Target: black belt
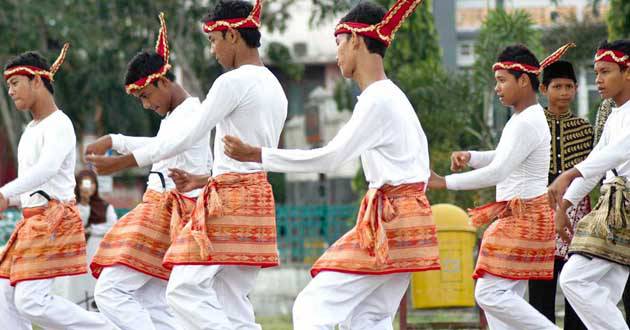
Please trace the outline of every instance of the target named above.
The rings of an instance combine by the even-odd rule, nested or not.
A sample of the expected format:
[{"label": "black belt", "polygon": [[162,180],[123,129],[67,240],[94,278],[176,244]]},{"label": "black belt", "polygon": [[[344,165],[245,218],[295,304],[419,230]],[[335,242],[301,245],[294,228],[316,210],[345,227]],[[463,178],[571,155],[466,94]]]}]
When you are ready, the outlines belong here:
[{"label": "black belt", "polygon": [[159,176],[161,183],[163,187],[163,189],[166,189],[165,179],[163,174],[160,172],[155,171],[151,171],[150,170],[149,175],[153,174],[157,174]]},{"label": "black belt", "polygon": [[37,194],[38,195],[42,195],[40,196],[44,197],[49,203],[52,199],[49,194],[48,194],[42,190],[38,190],[28,195],[31,197]]}]

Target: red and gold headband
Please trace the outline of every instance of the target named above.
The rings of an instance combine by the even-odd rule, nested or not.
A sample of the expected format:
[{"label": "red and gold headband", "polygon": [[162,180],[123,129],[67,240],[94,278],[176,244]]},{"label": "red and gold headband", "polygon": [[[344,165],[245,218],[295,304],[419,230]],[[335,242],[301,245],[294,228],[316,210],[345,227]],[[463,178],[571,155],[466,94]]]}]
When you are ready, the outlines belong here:
[{"label": "red and gold headband", "polygon": [[4,72],[5,81],[16,75],[39,76],[50,81],[54,81],[54,76],[66,58],[67,52],[70,46],[70,43],[65,43],[63,47],[59,56],[51,66],[49,70],[46,70],[38,67],[30,66],[19,66],[13,67],[9,69]]},{"label": "red and gold headband", "polygon": [[575,47],[575,43],[568,43],[557,50],[549,56],[542,61],[538,67],[521,63],[508,61],[495,63],[492,67],[493,71],[502,70],[511,70],[540,75],[545,68],[559,60],[570,48]]},{"label": "red and gold headband", "polygon": [[356,34],[383,42],[388,48],[394,38],[396,32],[400,27],[406,18],[412,14],[419,4],[420,5],[424,0],[398,0],[385,15],[381,22],[372,25],[358,22],[344,22],[340,23],[336,26],[334,35],[336,36],[340,34]]},{"label": "red and gold headband", "polygon": [[624,53],[619,51],[613,50],[601,49],[597,51],[595,57],[594,62],[607,62],[616,63],[626,67],[630,66],[630,55]]},{"label": "red and gold headband", "polygon": [[165,21],[164,13],[160,13],[159,17],[160,23],[160,28],[156,44],[155,51],[158,55],[162,57],[164,61],[164,65],[160,69],[155,72],[132,83],[125,86],[126,91],[128,94],[141,89],[165,75],[171,67],[169,60],[170,50],[168,44],[167,33],[167,29]]},{"label": "red and gold headband", "polygon": [[253,8],[250,14],[245,18],[238,18],[204,22],[203,27],[203,31],[206,33],[210,33],[216,31],[224,31],[230,28],[236,29],[253,28],[259,28],[261,25],[261,20],[262,0],[255,0]]}]

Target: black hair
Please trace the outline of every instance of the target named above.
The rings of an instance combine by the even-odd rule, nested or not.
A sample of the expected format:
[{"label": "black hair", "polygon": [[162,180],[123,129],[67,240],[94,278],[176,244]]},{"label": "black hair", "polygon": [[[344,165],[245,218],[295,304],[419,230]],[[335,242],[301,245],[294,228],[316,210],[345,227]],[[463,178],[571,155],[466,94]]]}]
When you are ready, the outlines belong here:
[{"label": "black hair", "polygon": [[[13,57],[9,60],[5,66],[5,71],[12,68],[20,66],[30,66],[39,68],[43,70],[50,70],[50,66],[46,58],[37,52],[33,51],[29,51]],[[42,81],[44,85],[49,92],[54,95],[54,88],[51,81],[49,79],[42,77]],[[35,76],[28,75],[29,79],[32,80]]]},{"label": "black hair", "polygon": [[[253,9],[253,5],[243,0],[220,0],[214,9],[210,10],[206,16],[202,20],[203,23],[213,21],[248,17]],[[261,46],[260,42],[261,34],[258,28],[240,28],[235,30],[237,30],[248,47],[253,48],[257,48]],[[223,36],[224,38],[227,31],[223,31]]]},{"label": "black hair", "polygon": [[577,80],[573,66],[570,62],[561,60],[553,63],[544,69],[543,74],[542,85],[547,86],[550,84],[553,79],[563,78],[572,80],[576,84]]},{"label": "black hair", "polygon": [[[507,47],[502,51],[498,57],[497,62],[514,62],[528,65],[536,67],[540,66],[539,62],[536,57],[528,48],[523,45],[513,45]],[[529,78],[532,88],[534,92],[538,92],[540,82],[537,75],[514,70],[508,70],[514,77],[518,79],[521,75],[526,74]]]},{"label": "black hair", "polygon": [[[386,9],[380,5],[366,1],[362,1],[352,8],[348,14],[341,18],[340,23],[347,22],[354,22],[368,24],[372,25],[381,22],[386,13]],[[387,46],[381,41],[367,37],[363,37],[365,43],[369,52],[378,54],[382,57],[385,57]]]},{"label": "black hair", "polygon": [[[164,64],[164,59],[159,55],[153,51],[142,51],[134,56],[128,64],[125,80],[125,85],[128,85],[159,71]],[[170,70],[163,76],[171,81],[175,81],[175,76]],[[156,87],[157,85],[157,80],[153,82]]]},{"label": "black hair", "polygon": [[[610,42],[607,39],[600,43],[598,50],[613,50],[621,52],[626,55],[630,56],[630,39],[621,39]],[[623,71],[629,67],[621,64],[617,63],[619,66],[621,71]]]}]

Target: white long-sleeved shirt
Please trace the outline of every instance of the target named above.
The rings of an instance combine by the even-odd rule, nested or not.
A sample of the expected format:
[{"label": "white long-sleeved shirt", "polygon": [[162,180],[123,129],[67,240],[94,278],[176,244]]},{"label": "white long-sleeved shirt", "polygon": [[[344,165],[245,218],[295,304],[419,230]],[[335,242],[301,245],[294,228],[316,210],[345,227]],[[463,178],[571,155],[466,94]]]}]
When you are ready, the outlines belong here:
[{"label": "white long-sleeved shirt", "polygon": [[[74,175],[76,159],[76,138],[72,122],[62,110],[58,110],[39,121],[31,121],[26,127],[20,139],[18,147],[18,178],[0,188],[0,193],[11,201],[14,206],[33,207],[46,204],[47,200],[40,195],[28,196],[33,192],[41,190],[48,194],[51,198],[63,201],[69,201],[74,199],[75,179]],[[18,201],[17,196],[21,205],[16,205]]]},{"label": "white long-sleeved shirt", "polygon": [[[162,173],[165,180],[165,189],[158,175],[152,173],[148,177],[147,188],[159,192],[166,190],[170,190],[175,188],[175,184],[168,175],[168,168],[177,168],[195,174],[208,174],[212,166],[212,156],[209,145],[209,130],[182,151],[168,158],[163,159],[153,163],[151,171]],[[176,139],[184,133],[183,128],[186,127],[191,119],[198,115],[201,110],[201,106],[199,98],[189,97],[172,111],[162,120],[156,137],[133,137],[116,134],[110,135],[112,139],[112,148],[122,154],[129,154],[159,140],[166,141]],[[189,197],[197,197],[201,189],[197,189],[184,194]]]},{"label": "white long-sleeved shirt", "polygon": [[201,110],[198,116],[188,118],[188,121],[181,126],[176,136],[160,137],[147,146],[134,150],[133,154],[139,166],[144,166],[173,156],[181,150],[195,143],[216,126],[216,130],[214,146],[214,160],[212,175],[216,176],[230,172],[241,173],[250,173],[262,171],[262,166],[257,163],[242,163],[227,157],[224,153],[224,145],[222,140],[225,135],[234,135],[246,143],[264,147],[277,147],[287,114],[287,100],[281,85],[275,76],[264,66],[245,65],[223,74],[215,81],[206,98],[201,105]]},{"label": "white long-sleeved shirt", "polygon": [[589,193],[597,184],[602,177],[606,176],[604,182],[609,182],[615,177],[611,169],[616,169],[619,176],[630,178],[630,101],[628,101],[620,107],[613,108],[605,124],[601,138],[589,156],[583,161],[574,167],[584,176],[573,181],[563,198],[575,205]]},{"label": "white long-sleeved shirt", "polygon": [[428,148],[427,140],[414,109],[403,92],[391,80],[382,80],[370,84],[361,94],[350,119],[325,147],[309,150],[287,150],[268,148],[262,148],[262,162],[265,170],[279,172],[327,172],[335,170],[346,162],[360,157],[366,179],[369,183],[370,188],[380,188],[383,184],[396,185],[408,183],[426,182],[430,175]]},{"label": "white long-sleeved shirt", "polygon": [[471,151],[471,158],[469,163],[475,170],[469,172],[449,175],[445,177],[448,190],[469,190],[496,186],[496,201],[504,201],[516,198],[528,199],[540,196],[546,191],[550,158],[550,134],[543,109],[540,105],[536,104],[512,116],[504,128],[496,150],[480,152]]}]

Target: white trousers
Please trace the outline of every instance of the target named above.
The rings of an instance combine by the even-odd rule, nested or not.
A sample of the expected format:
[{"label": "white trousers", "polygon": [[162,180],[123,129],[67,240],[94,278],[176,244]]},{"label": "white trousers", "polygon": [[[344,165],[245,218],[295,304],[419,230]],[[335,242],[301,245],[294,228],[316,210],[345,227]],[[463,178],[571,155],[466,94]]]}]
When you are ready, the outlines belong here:
[{"label": "white trousers", "polygon": [[583,256],[573,254],[565,265],[559,277],[559,283],[565,296],[580,318],[589,329],[598,330],[625,330],[629,329],[620,310],[617,305],[621,299],[629,273],[629,266],[624,266],[598,258],[589,259]]},{"label": "white trousers", "polygon": [[0,279],[0,328],[15,330],[31,330],[33,323],[47,330],[118,330],[103,314],[87,311],[64,298],[50,294],[54,279],[49,279],[18,282],[15,287],[11,286],[8,279]]},{"label": "white trousers", "polygon": [[254,288],[256,280],[260,267],[227,265],[175,265],[172,271],[166,293],[168,303],[172,308],[179,323],[183,329],[190,330],[202,329],[223,330],[261,330],[261,326],[256,323],[253,307],[248,296]]},{"label": "white trousers", "polygon": [[526,301],[524,297],[528,284],[528,280],[512,280],[499,277],[488,274],[485,274],[477,280],[475,290],[475,298],[480,307],[484,310],[490,330],[525,330],[529,329],[536,330],[555,330],[560,329],[550,321]]},{"label": "white trousers", "polygon": [[167,306],[165,293],[167,282],[162,280],[121,265],[104,268],[97,282],[95,289],[95,300],[100,311],[115,324],[123,330],[170,330],[179,329],[172,310]]},{"label": "white trousers", "polygon": [[392,330],[394,317],[403,296],[408,287],[410,279],[410,273],[401,273],[385,275],[361,275],[344,273],[332,271],[323,271],[313,278],[298,296],[293,307],[293,324],[295,330],[308,330],[333,329],[339,324],[340,329],[365,330]]}]

